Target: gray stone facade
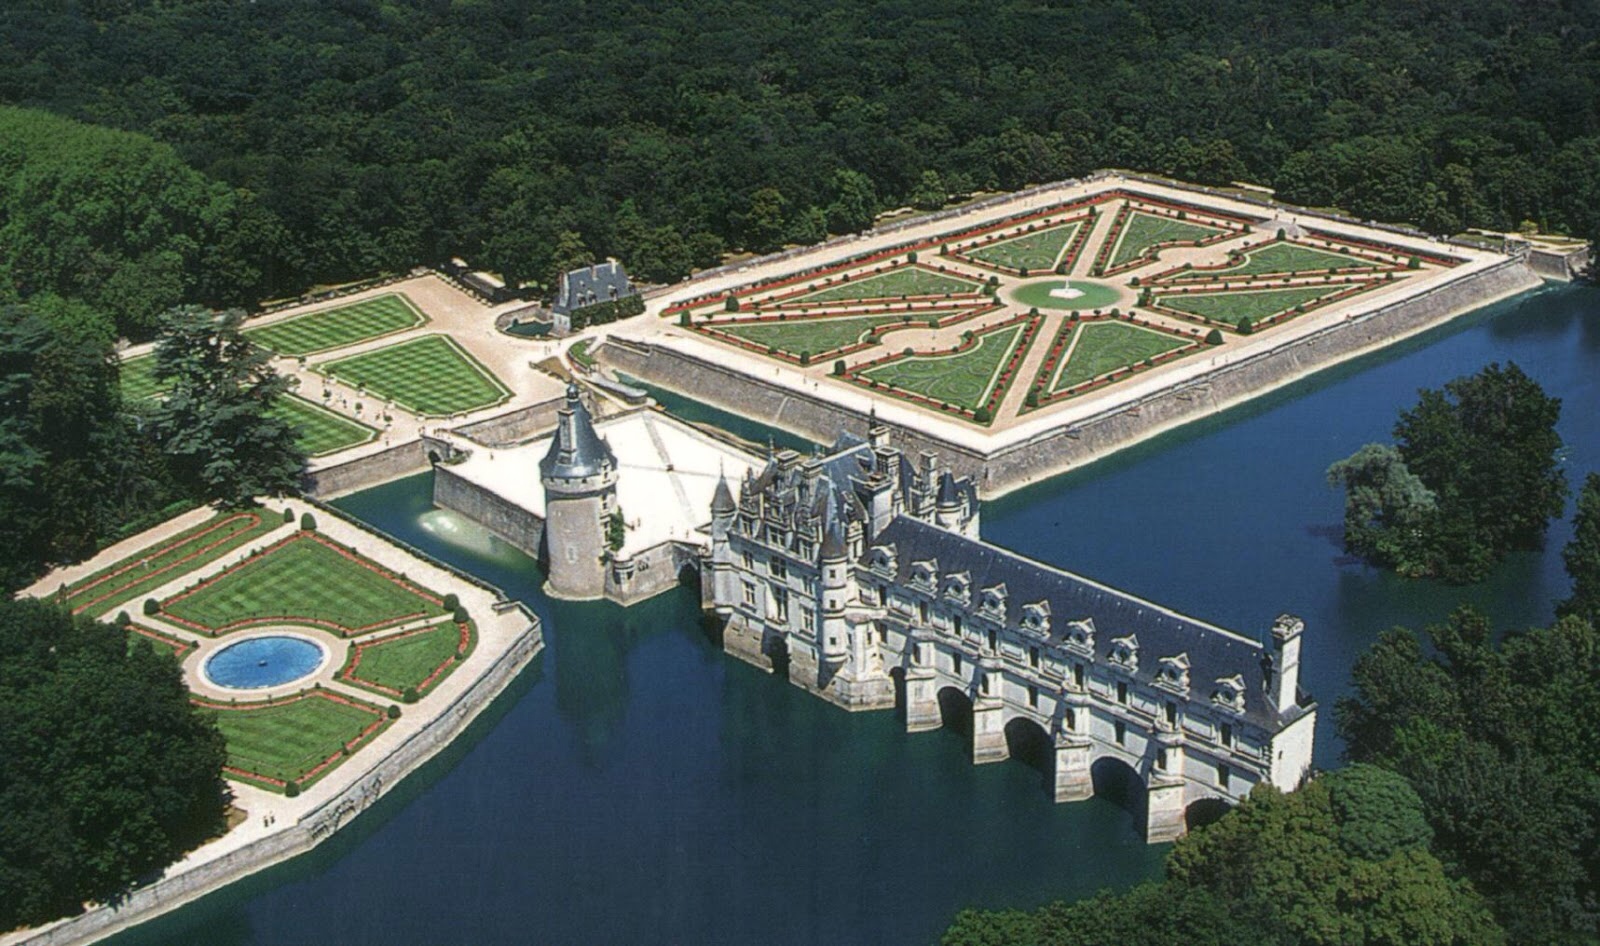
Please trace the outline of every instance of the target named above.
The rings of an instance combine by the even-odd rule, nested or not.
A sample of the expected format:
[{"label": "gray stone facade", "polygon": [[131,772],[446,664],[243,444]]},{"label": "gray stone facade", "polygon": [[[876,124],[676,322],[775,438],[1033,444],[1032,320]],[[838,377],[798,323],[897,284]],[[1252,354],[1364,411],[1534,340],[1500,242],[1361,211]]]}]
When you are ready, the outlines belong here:
[{"label": "gray stone facade", "polygon": [[903,707],[911,732],[940,727],[946,706],[971,707],[974,763],[1006,759],[1013,741],[1031,739],[1052,752],[1057,801],[1081,800],[1112,774],[1143,784],[1148,839],[1155,843],[1183,835],[1191,806],[1208,799],[1236,803],[1262,782],[1292,791],[1309,772],[1316,704],[1297,687],[1302,622],[1282,614],[1261,640],[1216,627],[980,541],[977,490],[970,479],[953,476],[928,452],[912,464],[877,426],[866,441],[846,436],[824,457],[779,451],[759,475],[746,476],[737,495],[724,483],[712,505],[712,542],[702,567],[702,602],[724,620],[724,650],[766,670],[785,665],[791,682],[850,711]]}]

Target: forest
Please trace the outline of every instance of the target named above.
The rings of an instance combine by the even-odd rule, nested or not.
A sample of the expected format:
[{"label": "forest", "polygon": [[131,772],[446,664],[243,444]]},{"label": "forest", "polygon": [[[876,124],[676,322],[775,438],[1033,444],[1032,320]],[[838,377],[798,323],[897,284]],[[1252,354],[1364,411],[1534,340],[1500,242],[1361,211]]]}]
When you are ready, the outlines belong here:
[{"label": "forest", "polygon": [[[1274,3],[1267,0],[965,3],[941,0],[625,3],[618,0],[259,0],[16,0],[0,9],[0,101],[127,134],[82,151],[47,144],[76,130],[0,135],[0,233],[15,258],[0,262],[0,293],[69,292],[109,311],[124,335],[149,337],[154,313],[179,302],[240,304],[462,255],[513,280],[541,283],[570,260],[617,254],[645,281],[674,280],[735,250],[762,251],[870,226],[876,212],[1122,166],[1213,184],[1242,179],[1278,188],[1281,198],[1442,232],[1523,225],[1600,237],[1600,4],[1368,0],[1347,4]],[[163,220],[120,210],[144,192],[137,169],[154,161],[179,205]],[[69,245],[94,268],[76,274],[56,246]],[[79,221],[60,212],[86,203],[96,211]],[[12,124],[44,121],[32,111],[11,113]]]}]

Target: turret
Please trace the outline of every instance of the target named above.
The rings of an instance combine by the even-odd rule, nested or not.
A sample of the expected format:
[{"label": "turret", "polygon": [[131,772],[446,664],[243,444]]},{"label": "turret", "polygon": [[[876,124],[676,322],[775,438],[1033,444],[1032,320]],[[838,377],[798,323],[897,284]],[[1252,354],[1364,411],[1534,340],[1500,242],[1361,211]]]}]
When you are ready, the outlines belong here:
[{"label": "turret", "polygon": [[545,493],[545,521],[542,545],[549,592],[558,597],[585,599],[603,596],[605,585],[606,520],[616,509],[617,459],[609,446],[597,433],[575,383],[568,386],[565,405],[558,411],[558,424],[548,452],[540,462],[541,483]]},{"label": "turret", "polygon": [[948,470],[940,473],[936,504],[936,524],[942,528],[960,531],[962,525],[964,501],[957,488],[954,476]]},{"label": "turret", "polygon": [[844,615],[849,571],[848,564],[848,524],[838,505],[838,498],[830,489],[822,507],[821,537],[819,545],[820,600],[822,626],[819,633],[819,648],[825,661],[841,661],[848,655],[849,637]]}]

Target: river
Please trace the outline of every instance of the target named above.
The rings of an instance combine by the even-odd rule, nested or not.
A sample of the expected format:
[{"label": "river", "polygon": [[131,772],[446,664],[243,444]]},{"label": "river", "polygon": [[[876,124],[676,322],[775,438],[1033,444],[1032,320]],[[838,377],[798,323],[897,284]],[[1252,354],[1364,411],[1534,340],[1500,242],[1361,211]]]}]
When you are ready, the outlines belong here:
[{"label": "river", "polygon": [[[578,943],[931,943],[962,905],[1030,907],[1156,876],[1166,848],[1146,846],[1127,812],[1104,800],[1054,806],[1040,772],[1018,762],[972,767],[964,737],[945,731],[907,736],[892,713],[847,714],[720,653],[706,637],[692,592],[672,592],[630,609],[544,599],[532,562],[451,514],[430,510],[428,473],[351,496],[338,504],[368,522],[483,577],[530,604],[543,620],[549,649],[460,741],[321,849],[114,939],[115,943],[295,944]],[[1600,464],[1600,289],[1548,287],[985,506],[982,532],[992,540],[1226,626],[1255,634],[1286,610],[1306,619],[1303,681],[1321,701],[1317,764],[1340,762],[1330,717],[1357,655],[1385,627],[1436,622],[1462,601],[1484,608],[1503,629],[1544,623],[1568,588],[1559,557],[1571,527],[1554,522],[1544,551],[1515,556],[1483,584],[1467,588],[1397,580],[1348,561],[1337,546],[1342,497],[1324,483],[1323,469],[1367,441],[1387,439],[1398,409],[1414,403],[1416,390],[1509,359],[1564,401],[1565,470],[1574,488]]]}]

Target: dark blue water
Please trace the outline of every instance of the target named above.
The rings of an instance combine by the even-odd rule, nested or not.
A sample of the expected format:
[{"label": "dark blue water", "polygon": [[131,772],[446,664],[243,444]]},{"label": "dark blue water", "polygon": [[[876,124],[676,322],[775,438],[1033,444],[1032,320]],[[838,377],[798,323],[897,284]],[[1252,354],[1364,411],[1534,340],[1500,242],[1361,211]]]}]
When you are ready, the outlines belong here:
[{"label": "dark blue water", "polygon": [[[529,602],[546,621],[547,653],[461,742],[322,849],[120,938],[117,943],[930,943],[961,905],[1031,906],[1153,876],[1165,849],[1144,846],[1128,814],[1104,801],[1051,805],[1040,773],[1019,763],[971,767],[964,738],[948,731],[906,736],[894,714],[848,715],[721,654],[701,630],[692,593],[671,593],[630,609],[545,601],[530,562],[428,507],[426,476],[369,491],[340,503],[349,511],[475,572]],[[985,534],[1002,543],[1232,627],[1257,631],[1282,610],[1301,614],[1309,626],[1303,672],[1326,709],[1346,687],[1351,661],[1383,627],[1437,621],[1459,602],[1475,602],[1506,627],[1545,622],[1566,586],[1558,555],[1570,529],[1557,523],[1545,551],[1512,559],[1487,583],[1469,589],[1395,580],[1343,560],[1336,540],[1342,500],[1322,480],[1325,466],[1370,440],[1385,439],[1397,413],[1417,392],[1494,360],[1514,360],[1566,403],[1561,427],[1571,481],[1600,466],[1600,290],[1544,290],[1461,321],[1430,336],[985,507]],[[1338,752],[1324,714],[1317,759],[1335,765]]]},{"label": "dark blue water", "polygon": [[292,682],[313,673],[323,662],[325,655],[323,648],[310,640],[286,635],[274,635],[248,639],[226,646],[207,659],[204,668],[205,676],[219,686],[237,689],[257,689],[277,686]]}]

